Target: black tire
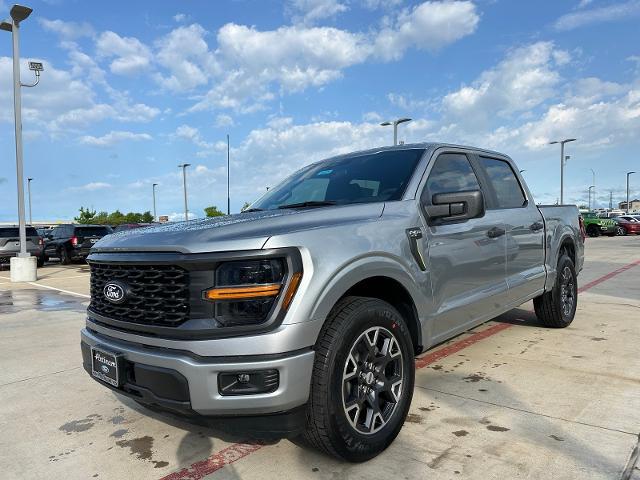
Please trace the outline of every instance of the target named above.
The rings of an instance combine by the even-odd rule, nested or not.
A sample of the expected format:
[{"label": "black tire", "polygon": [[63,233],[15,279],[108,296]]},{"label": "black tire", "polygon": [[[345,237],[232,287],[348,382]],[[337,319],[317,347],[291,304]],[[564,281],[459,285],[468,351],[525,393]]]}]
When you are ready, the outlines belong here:
[{"label": "black tire", "polygon": [[587,227],[586,232],[589,237],[599,237],[601,233],[599,227],[596,225],[592,224]]},{"label": "black tire", "polygon": [[[389,446],[398,434],[402,427],[410,407],[414,386],[415,368],[413,344],[406,322],[394,307],[379,299],[353,296],[344,298],[334,307],[321,331],[315,347],[316,354],[312,377],[310,398],[307,407],[307,421],[305,437],[310,444],[327,454],[352,462],[361,462],[373,458]],[[368,411],[374,412],[369,400],[379,406],[367,427]],[[382,345],[382,351],[371,345],[372,339],[368,332],[372,333],[375,345]],[[354,397],[349,403],[344,398],[345,394]],[[399,377],[402,385],[396,392]]]},{"label": "black tire", "polygon": [[558,264],[556,280],[551,291],[545,293],[540,296],[533,299],[535,312],[538,318],[546,327],[563,328],[571,324],[574,318],[577,306],[578,295],[577,278],[574,265],[571,259],[562,251]]},{"label": "black tire", "polygon": [[43,267],[45,262],[44,257],[45,256],[41,255],[37,257],[37,267],[39,268]]},{"label": "black tire", "polygon": [[620,236],[624,236],[627,235],[627,232],[625,228],[621,226],[618,226],[616,229],[616,235]]},{"label": "black tire", "polygon": [[63,265],[68,265],[71,263],[71,259],[68,251],[66,247],[62,246],[59,250],[59,254],[60,262]]}]

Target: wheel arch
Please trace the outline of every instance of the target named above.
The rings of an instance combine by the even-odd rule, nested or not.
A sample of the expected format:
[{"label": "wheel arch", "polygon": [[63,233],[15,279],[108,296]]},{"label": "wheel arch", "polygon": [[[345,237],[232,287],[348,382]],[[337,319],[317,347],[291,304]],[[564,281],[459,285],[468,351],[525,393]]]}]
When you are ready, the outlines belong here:
[{"label": "wheel arch", "polygon": [[407,321],[416,355],[420,352],[424,344],[422,332],[422,324],[419,313],[422,309],[425,299],[418,289],[415,281],[408,271],[404,270],[397,262],[389,258],[382,257],[377,259],[361,259],[344,267],[336,274],[318,297],[312,311],[312,319],[325,321],[333,308],[345,296],[361,296],[381,299],[395,307]]}]

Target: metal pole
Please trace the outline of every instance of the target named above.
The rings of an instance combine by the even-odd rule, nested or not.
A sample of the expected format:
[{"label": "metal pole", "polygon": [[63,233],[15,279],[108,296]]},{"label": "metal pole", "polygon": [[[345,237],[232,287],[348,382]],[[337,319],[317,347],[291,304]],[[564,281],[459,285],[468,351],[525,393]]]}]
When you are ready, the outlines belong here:
[{"label": "metal pole", "polygon": [[562,141],[561,143],[560,141],[561,147],[561,153],[560,157],[561,163],[561,170],[560,174],[561,178],[560,193],[560,205],[564,205],[563,196],[563,192],[564,170],[564,141]]},{"label": "metal pole", "polygon": [[184,165],[183,168],[183,181],[184,199],[185,219],[185,221],[188,221],[188,205],[187,194],[186,173],[186,165]]},{"label": "metal pole", "polygon": [[156,206],[156,202],[155,187],[158,185],[154,183],[152,186],[153,204],[153,211],[154,221],[157,221]]},{"label": "metal pole", "polygon": [[629,214],[630,207],[629,202],[630,202],[629,193],[630,189],[629,188],[629,179],[631,174],[636,173],[634,172],[629,172],[625,175],[627,175],[626,180],[627,180],[626,185],[626,213]]},{"label": "metal pole", "polygon": [[397,140],[398,122],[396,121],[393,122],[394,132],[394,146],[398,145],[397,144]]},{"label": "metal pole", "polygon": [[31,193],[30,184],[33,179],[32,178],[28,178],[27,187],[28,185],[28,197],[29,217],[29,223],[32,227],[33,226],[32,217],[32,210]]},{"label": "metal pole", "polygon": [[227,214],[230,215],[230,143],[229,134],[227,134]]},{"label": "metal pole", "polygon": [[26,234],[23,175],[23,158],[22,135],[21,110],[21,93],[20,89],[21,85],[20,76],[19,51],[19,24],[12,18],[13,69],[14,91],[15,138],[16,151],[17,186],[18,202],[19,235],[20,243],[20,257],[29,257],[30,255],[26,250]]}]

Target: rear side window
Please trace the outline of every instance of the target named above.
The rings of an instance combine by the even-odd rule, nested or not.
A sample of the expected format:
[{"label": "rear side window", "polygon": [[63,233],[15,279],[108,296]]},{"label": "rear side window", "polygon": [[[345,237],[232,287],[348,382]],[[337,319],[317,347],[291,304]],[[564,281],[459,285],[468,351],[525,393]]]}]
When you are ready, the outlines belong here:
[{"label": "rear side window", "polygon": [[[16,227],[10,227],[8,228],[0,228],[0,238],[19,238],[19,229]],[[38,236],[36,229],[32,227],[26,227],[26,237],[34,236]]]},{"label": "rear side window", "polygon": [[525,205],[526,199],[518,180],[514,172],[508,162],[496,159],[485,157],[480,157],[480,161],[482,165],[487,173],[490,182],[497,196],[498,208],[518,208]]},{"label": "rear side window", "polygon": [[434,195],[442,193],[449,193],[467,191],[480,190],[479,183],[466,155],[458,153],[446,153],[438,156],[428,178],[426,186],[422,198],[423,202],[431,204]]},{"label": "rear side window", "polygon": [[112,232],[106,227],[75,227],[75,235],[83,237],[88,236],[103,236]]}]

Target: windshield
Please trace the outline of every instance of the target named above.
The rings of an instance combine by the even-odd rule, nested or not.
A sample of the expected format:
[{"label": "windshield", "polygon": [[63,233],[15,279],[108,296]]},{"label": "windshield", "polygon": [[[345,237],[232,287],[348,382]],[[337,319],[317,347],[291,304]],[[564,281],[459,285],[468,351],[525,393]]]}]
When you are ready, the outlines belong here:
[{"label": "windshield", "polygon": [[279,208],[289,208],[376,202],[400,200],[414,170],[425,149],[407,149],[405,150],[394,150],[323,161],[304,168],[293,174],[254,203],[249,210],[271,210]]}]

